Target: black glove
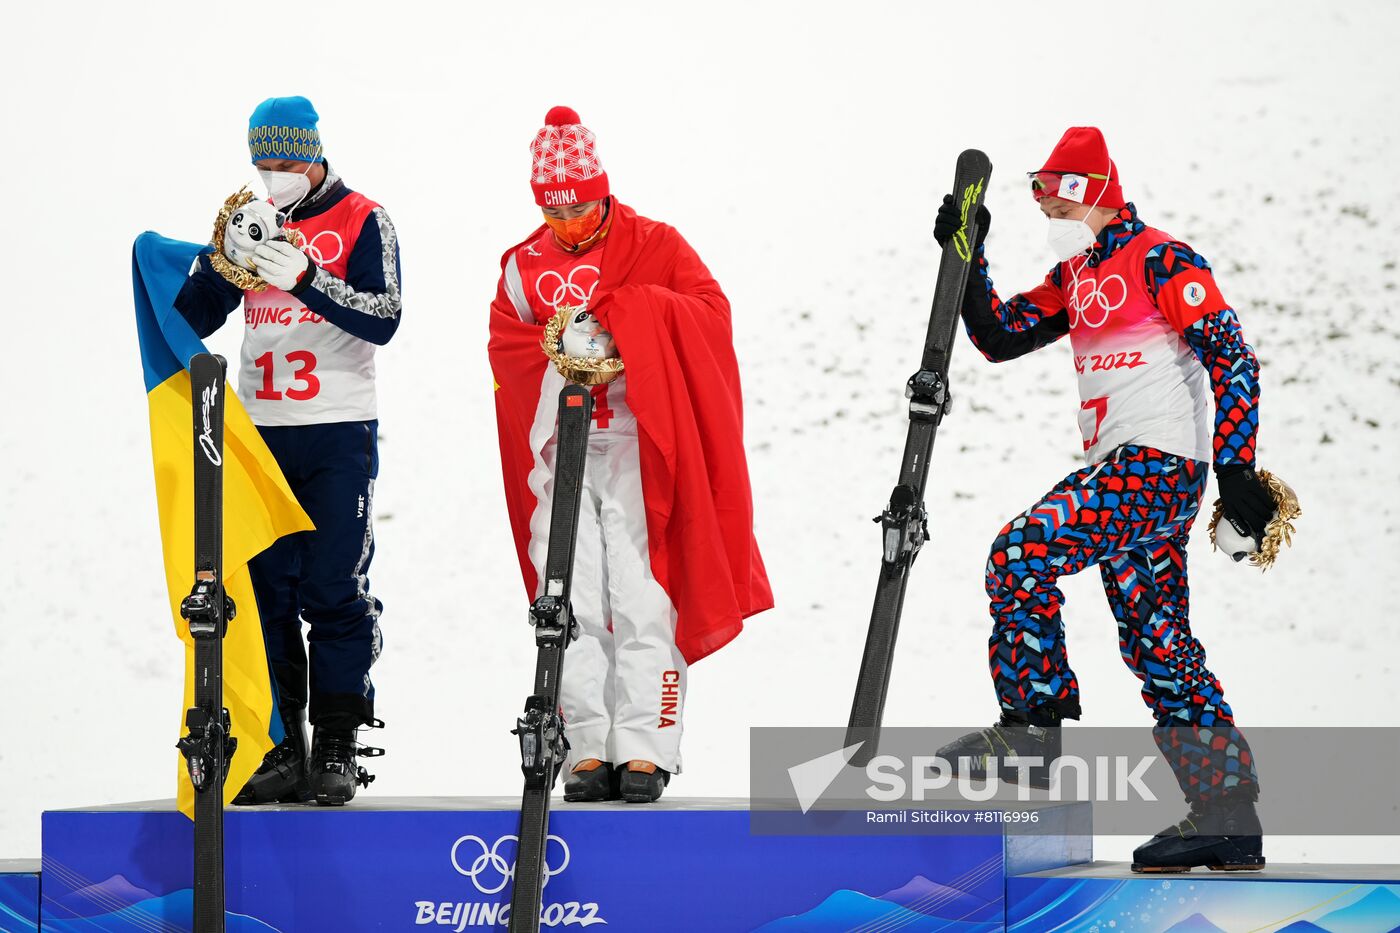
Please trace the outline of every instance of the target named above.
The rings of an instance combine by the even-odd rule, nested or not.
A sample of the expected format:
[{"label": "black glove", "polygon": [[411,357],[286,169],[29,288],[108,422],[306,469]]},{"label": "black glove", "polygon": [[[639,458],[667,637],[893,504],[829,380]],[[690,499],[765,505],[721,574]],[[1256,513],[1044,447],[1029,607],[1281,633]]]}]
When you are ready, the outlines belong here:
[{"label": "black glove", "polygon": [[1218,490],[1223,508],[1223,515],[1239,534],[1262,539],[1266,527],[1275,515],[1276,507],[1272,495],[1250,466],[1243,464],[1233,464],[1216,468]]},{"label": "black glove", "polygon": [[[933,235],[941,249],[947,242],[961,227],[961,207],[956,202],[952,194],[946,194],[937,212]],[[977,233],[976,246],[980,247],[985,241],[990,225],[990,213],[984,204],[978,207],[976,217]]]}]

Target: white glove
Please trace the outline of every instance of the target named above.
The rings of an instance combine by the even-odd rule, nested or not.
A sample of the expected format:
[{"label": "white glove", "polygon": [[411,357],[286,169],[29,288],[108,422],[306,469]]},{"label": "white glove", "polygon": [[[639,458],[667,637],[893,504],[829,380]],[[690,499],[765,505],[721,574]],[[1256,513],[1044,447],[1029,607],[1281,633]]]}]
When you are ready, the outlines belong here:
[{"label": "white glove", "polygon": [[285,241],[275,240],[259,244],[252,255],[256,273],[271,285],[285,291],[290,291],[296,286],[308,269],[310,262],[305,253]]}]

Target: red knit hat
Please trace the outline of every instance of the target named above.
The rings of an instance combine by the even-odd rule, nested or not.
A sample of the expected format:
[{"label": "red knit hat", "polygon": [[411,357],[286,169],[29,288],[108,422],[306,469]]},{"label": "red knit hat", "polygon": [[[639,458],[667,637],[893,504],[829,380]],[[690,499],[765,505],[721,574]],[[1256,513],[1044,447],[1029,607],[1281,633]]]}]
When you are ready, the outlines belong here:
[{"label": "red knit hat", "polygon": [[580,116],[569,107],[555,106],[545,116],[545,124],[536,135],[531,145],[533,164],[531,183],[537,204],[546,207],[569,205],[604,198],[609,194],[608,178],[597,157],[595,135],[580,123]]},{"label": "red knit hat", "polygon": [[[1054,196],[1084,204],[1097,204],[1102,207],[1119,208],[1125,206],[1118,170],[1110,157],[1102,132],[1096,127],[1070,127],[1063,135],[1041,169],[1032,174],[1034,197]],[[1056,177],[1039,178],[1043,175]]]}]

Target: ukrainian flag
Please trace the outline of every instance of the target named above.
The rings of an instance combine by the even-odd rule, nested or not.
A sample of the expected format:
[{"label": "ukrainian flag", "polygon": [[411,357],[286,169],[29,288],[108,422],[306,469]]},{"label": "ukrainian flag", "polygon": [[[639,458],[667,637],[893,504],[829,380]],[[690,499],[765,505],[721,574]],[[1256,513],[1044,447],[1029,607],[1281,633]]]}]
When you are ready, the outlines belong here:
[{"label": "ukrainian flag", "polygon": [[[224,582],[238,610],[224,641],[224,699],[238,743],[225,784],[225,804],[232,799],[284,733],[277,712],[259,617],[247,563],[281,536],[314,527],[292,494],[279,467],[236,396],[229,392],[226,397],[224,479]],[[184,702],[179,717],[181,735],[185,710],[193,705],[194,646],[178,607],[193,585],[193,424],[188,360],[206,349],[173,303],[197,255],[210,247],[168,239],[148,231],[136,239],[133,251],[133,283],[138,334],[150,415],[154,470],[167,585],[176,632],[186,645]],[[182,811],[193,818],[193,792],[182,755],[179,759],[178,803]]]}]

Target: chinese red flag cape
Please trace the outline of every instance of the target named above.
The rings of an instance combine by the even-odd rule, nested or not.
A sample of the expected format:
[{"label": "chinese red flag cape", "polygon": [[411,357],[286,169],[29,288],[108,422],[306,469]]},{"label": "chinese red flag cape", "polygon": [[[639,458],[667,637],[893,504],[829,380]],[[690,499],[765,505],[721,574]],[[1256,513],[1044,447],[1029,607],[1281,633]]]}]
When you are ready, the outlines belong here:
[{"label": "chinese red flag cape", "polygon": [[[638,423],[641,471],[652,572],[677,610],[677,645],[691,664],[736,638],[746,617],[773,607],[772,593],[753,533],[752,499],[742,435],[742,397],[728,300],[697,255],[673,227],[641,217],[615,201],[597,287],[589,306],[612,336],[626,367],[626,400]],[[544,326],[523,319],[506,292],[504,278],[491,308],[489,354],[497,389],[495,398],[506,500],[527,595],[533,599],[538,581],[527,554],[530,516],[538,503],[527,481],[540,456],[530,440],[538,418],[553,418],[557,409],[553,397],[541,405],[542,388],[553,370],[540,345]],[[533,436],[548,439],[552,431],[535,431]],[[518,245],[503,256],[503,267]]]}]

